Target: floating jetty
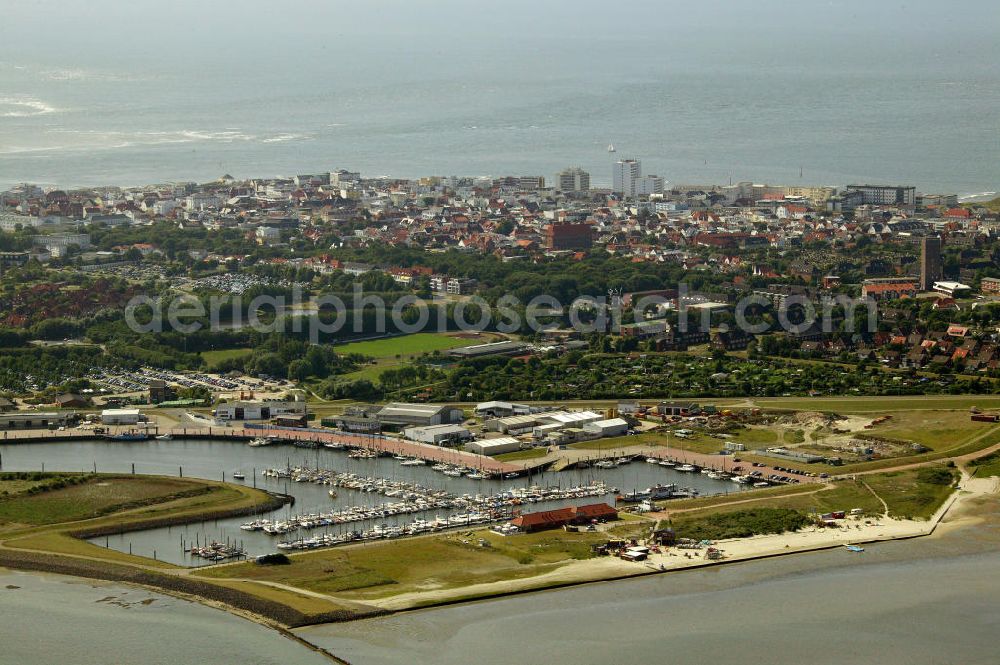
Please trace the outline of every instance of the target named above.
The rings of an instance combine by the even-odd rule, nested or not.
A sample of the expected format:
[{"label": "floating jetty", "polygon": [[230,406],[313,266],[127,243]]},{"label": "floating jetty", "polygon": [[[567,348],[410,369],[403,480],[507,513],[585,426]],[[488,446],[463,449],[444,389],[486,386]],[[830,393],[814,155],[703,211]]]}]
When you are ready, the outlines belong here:
[{"label": "floating jetty", "polygon": [[238,545],[214,541],[204,546],[194,546],[186,550],[192,557],[199,557],[210,561],[219,562],[231,559],[243,559],[247,557],[247,552],[243,547]]},{"label": "floating jetty", "polygon": [[327,469],[312,469],[298,467],[287,469],[267,469],[264,476],[289,478],[297,482],[307,482],[378,494],[397,500],[374,506],[352,506],[326,511],[291,516],[283,520],[259,519],[242,524],[240,528],[247,531],[262,531],[270,535],[283,535],[291,532],[386,519],[391,517],[435,511],[459,510],[463,513],[429,522],[418,520],[404,527],[388,526],[360,533],[358,538],[344,533],[335,538],[350,538],[336,543],[411,534],[459,525],[482,524],[511,518],[514,508],[526,504],[601,496],[618,491],[602,482],[566,488],[546,487],[514,488],[490,495],[476,494],[453,495],[443,490],[433,490],[414,483],[337,472]]}]

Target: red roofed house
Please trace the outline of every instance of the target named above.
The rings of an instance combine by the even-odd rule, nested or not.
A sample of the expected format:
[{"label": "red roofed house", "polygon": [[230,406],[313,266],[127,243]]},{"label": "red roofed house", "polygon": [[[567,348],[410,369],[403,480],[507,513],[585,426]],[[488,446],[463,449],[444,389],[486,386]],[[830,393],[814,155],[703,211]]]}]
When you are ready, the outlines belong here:
[{"label": "red roofed house", "polygon": [[588,524],[594,521],[608,521],[617,519],[618,515],[616,509],[604,503],[576,506],[532,513],[523,514],[513,519],[511,523],[523,532],[530,532],[561,527],[573,524]]}]

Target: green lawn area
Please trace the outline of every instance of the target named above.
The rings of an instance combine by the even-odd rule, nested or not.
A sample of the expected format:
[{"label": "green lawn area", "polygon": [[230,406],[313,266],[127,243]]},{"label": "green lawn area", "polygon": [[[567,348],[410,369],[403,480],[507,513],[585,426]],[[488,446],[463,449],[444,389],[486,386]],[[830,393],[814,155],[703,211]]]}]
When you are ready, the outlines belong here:
[{"label": "green lawn area", "polygon": [[384,360],[372,364],[364,365],[361,369],[340,375],[338,378],[345,381],[367,380],[373,383],[377,383],[382,373],[386,370],[399,365],[399,363],[394,363]]},{"label": "green lawn area", "polygon": [[1000,452],[995,452],[982,458],[973,461],[968,465],[974,476],[981,477],[1000,476]]},{"label": "green lawn area", "polygon": [[928,519],[953,491],[952,486],[955,476],[954,472],[943,465],[936,465],[930,467],[878,474],[863,477],[866,483],[888,504],[890,516],[907,518]]},{"label": "green lawn area", "polygon": [[757,496],[761,499],[750,504],[754,507],[787,508],[802,512],[819,514],[836,511],[848,511],[859,507],[867,515],[883,515],[884,507],[873,491],[887,503],[891,517],[929,518],[952,492],[949,472],[943,464],[925,468],[858,476],[856,480],[844,479],[833,482],[830,486],[814,491],[814,487],[806,486],[786,487],[747,492],[721,497],[712,497],[670,502],[662,507],[669,512],[690,510],[695,515],[745,510],[749,505],[744,502]]},{"label": "green lawn area", "polygon": [[489,341],[484,334],[482,339],[461,338],[437,333],[416,333],[416,334],[337,345],[334,349],[341,354],[350,354],[354,353],[376,358],[394,358],[399,355],[404,357],[417,355],[477,344]]},{"label": "green lawn area", "polygon": [[252,350],[248,348],[232,348],[226,349],[204,351],[199,353],[209,367],[213,366],[221,362],[230,360],[235,358],[239,358],[249,356]]},{"label": "green lawn area", "polygon": [[[842,480],[813,492],[815,487],[803,485],[791,487],[779,487],[732,494],[727,497],[708,497],[688,500],[669,502],[663,506],[668,511],[694,508],[696,514],[736,511],[745,509],[749,506],[757,507],[788,508],[807,513],[823,513],[841,510],[848,511],[854,508],[861,508],[866,514],[881,515],[884,511],[882,504],[860,481]],[[760,501],[755,501],[751,504],[733,502],[745,501],[760,496]]]},{"label": "green lawn area", "polygon": [[972,406],[991,409],[1000,408],[1000,396],[993,395],[959,396],[934,395],[930,396],[895,397],[866,396],[864,397],[762,398],[725,399],[711,400],[720,405],[745,403],[749,401],[764,409],[770,409],[875,414],[882,412],[936,410],[948,409],[967,410]]},{"label": "green lawn area", "polygon": [[[276,582],[323,593],[336,594],[346,599],[359,600],[385,597],[411,591],[454,588],[479,583],[526,578],[551,570],[572,560],[591,558],[590,544],[606,541],[606,536],[600,533],[570,533],[559,530],[503,537],[484,530],[467,532],[332,549],[292,556],[290,565],[268,567],[245,563],[199,571],[196,575],[214,578],[240,578]],[[637,533],[645,527],[646,523],[636,523]],[[489,544],[485,547],[479,545],[479,539]]]},{"label": "green lawn area", "polygon": [[28,525],[44,525],[93,518],[128,507],[135,507],[210,490],[203,485],[179,479],[130,477],[97,477],[80,484],[45,491],[34,494],[19,494],[0,500],[0,523],[12,523]]},{"label": "green lawn area", "polygon": [[497,455],[493,458],[502,461],[510,461],[534,459],[546,456],[547,452],[547,449],[543,447],[538,447],[506,453],[499,455]]},{"label": "green lawn area", "polygon": [[752,428],[736,430],[729,432],[734,436],[731,440],[746,444],[749,447],[756,447],[772,445],[778,443],[778,433],[773,429],[762,427],[750,427]]},{"label": "green lawn area", "polygon": [[475,338],[463,338],[445,334],[433,333],[415,333],[417,334],[336,345],[335,350],[341,354],[359,354],[375,359],[374,363],[364,365],[356,371],[344,374],[337,377],[343,381],[367,380],[376,384],[384,370],[400,367],[408,361],[423,354],[428,353],[495,341],[497,336],[485,333]]},{"label": "green lawn area", "polygon": [[783,533],[787,531],[797,531],[810,523],[809,518],[801,512],[793,509],[772,507],[743,507],[739,510],[683,517],[673,521],[672,525],[679,537],[697,540],[715,540],[731,538],[743,538],[755,535]]},{"label": "green lawn area", "polygon": [[56,476],[52,474],[30,473],[10,473],[8,474],[0,474],[0,496],[18,494],[26,491],[34,487],[44,486],[52,482]]},{"label": "green lawn area", "polygon": [[892,418],[870,430],[863,430],[863,433],[893,439],[899,439],[917,442],[934,450],[945,449],[958,445],[975,436],[988,430],[992,424],[972,421],[968,412],[963,410],[932,410],[916,412],[887,412]]}]

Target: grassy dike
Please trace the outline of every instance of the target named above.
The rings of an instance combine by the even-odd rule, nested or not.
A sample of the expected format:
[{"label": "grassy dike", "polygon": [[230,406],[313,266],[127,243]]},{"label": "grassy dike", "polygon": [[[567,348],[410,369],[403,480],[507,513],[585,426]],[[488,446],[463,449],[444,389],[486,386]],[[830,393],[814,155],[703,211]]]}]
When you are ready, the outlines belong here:
[{"label": "grassy dike", "polygon": [[83,539],[103,535],[215,519],[251,515],[273,510],[287,503],[287,498],[246,487],[210,481],[149,476],[134,476],[103,474],[0,474],[0,567],[47,572],[140,585],[219,606],[275,627],[291,627],[357,618],[366,614],[289,590],[241,582],[216,582],[190,577],[185,568],[96,546]]}]

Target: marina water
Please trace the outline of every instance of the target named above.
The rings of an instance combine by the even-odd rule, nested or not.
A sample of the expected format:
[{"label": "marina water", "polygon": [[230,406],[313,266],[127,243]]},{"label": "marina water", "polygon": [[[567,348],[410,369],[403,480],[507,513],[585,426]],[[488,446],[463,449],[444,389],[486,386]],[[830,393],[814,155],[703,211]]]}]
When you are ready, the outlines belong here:
[{"label": "marina water", "polygon": [[[350,459],[346,451],[298,448],[290,445],[252,447],[240,442],[177,439],[170,441],[119,442],[101,441],[3,444],[0,448],[4,471],[62,471],[92,471],[122,473],[150,474],[232,481],[233,472],[242,472],[247,479],[241,483],[295,497],[295,504],[267,514],[117,534],[93,539],[94,544],[182,565],[204,565],[210,562],[184,551],[192,546],[217,542],[241,545],[250,556],[274,552],[278,541],[325,533],[338,534],[348,530],[363,530],[376,524],[403,525],[419,517],[426,519],[460,513],[460,509],[434,511],[417,515],[399,515],[280,536],[242,530],[240,525],[254,519],[283,520],[291,516],[356,506],[375,506],[395,501],[379,494],[336,487],[337,497],[331,498],[328,485],[262,476],[264,470],[303,467],[327,469],[418,484],[455,495],[490,495],[514,487],[575,487],[601,481],[623,493],[667,483],[698,490],[701,495],[743,491],[743,485],[637,461],[611,469],[589,468],[537,474],[516,479],[473,480],[466,477],[452,478],[432,470],[430,466],[403,466],[396,458]],[[555,508],[565,505],[601,502],[614,503],[614,494],[525,505],[518,507],[525,512]],[[720,466],[727,460],[720,455]]]}]

